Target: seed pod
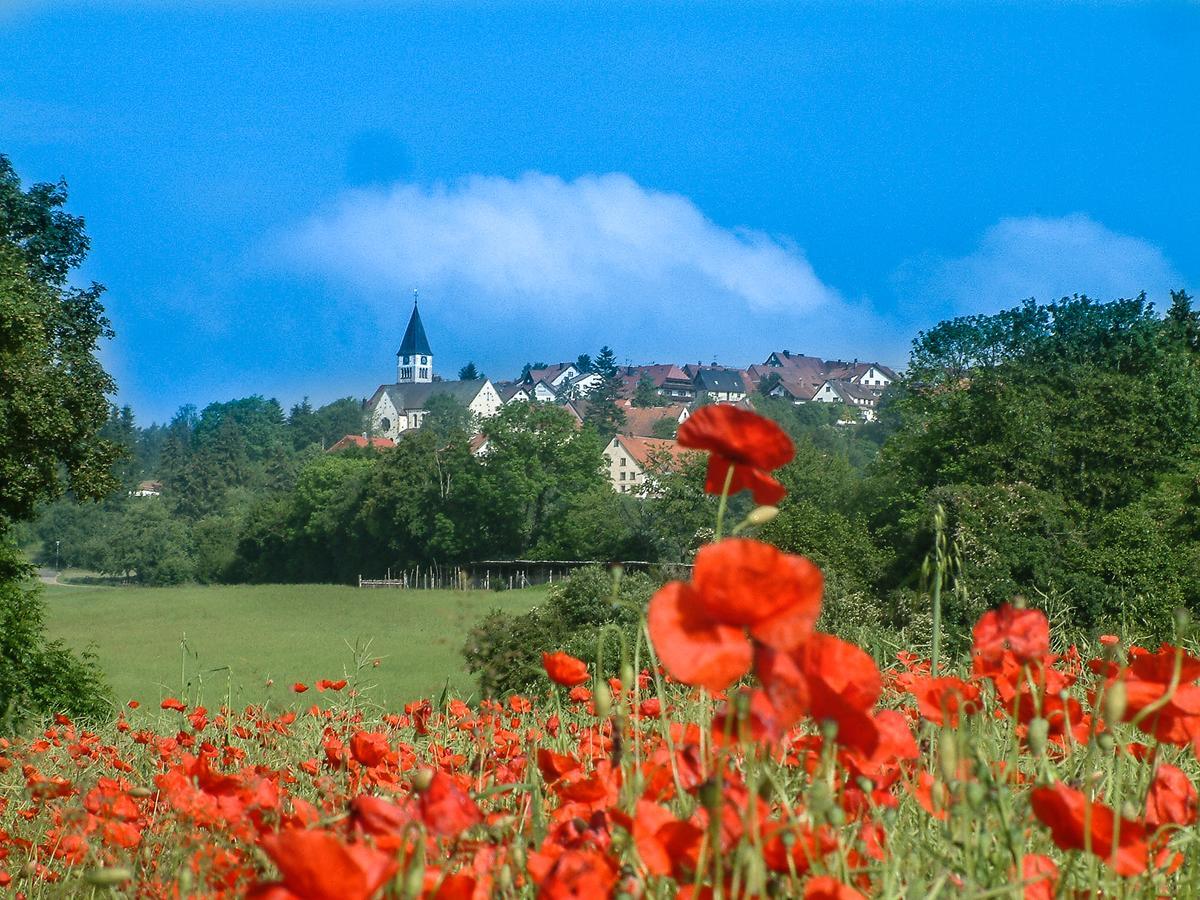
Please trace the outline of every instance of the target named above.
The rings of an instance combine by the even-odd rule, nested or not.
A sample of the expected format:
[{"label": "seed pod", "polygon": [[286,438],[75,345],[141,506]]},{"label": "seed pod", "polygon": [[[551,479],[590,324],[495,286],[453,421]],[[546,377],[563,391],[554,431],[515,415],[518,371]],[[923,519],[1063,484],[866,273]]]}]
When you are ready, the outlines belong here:
[{"label": "seed pod", "polygon": [[1103,706],[1105,718],[1110,722],[1118,722],[1123,720],[1127,707],[1127,686],[1123,680],[1118,680],[1109,686],[1105,693]]},{"label": "seed pod", "polygon": [[751,526],[759,526],[767,524],[778,516],[779,512],[778,506],[764,505],[757,507],[748,514],[746,518],[747,524]]},{"label": "seed pod", "polygon": [[602,680],[598,680],[593,695],[593,701],[595,708],[597,718],[602,719],[607,718],[611,711],[612,705],[612,694],[606,682]]},{"label": "seed pod", "polygon": [[969,782],[966,787],[966,798],[969,806],[974,809],[980,809],[984,804],[986,800],[987,794],[986,788],[978,782]]},{"label": "seed pod", "polygon": [[722,801],[722,793],[716,782],[710,779],[699,786],[698,793],[699,799],[706,810],[711,814],[720,809]]},{"label": "seed pod", "polygon": [[1049,731],[1049,724],[1047,720],[1041,717],[1036,717],[1029,722],[1027,733],[1027,741],[1031,751],[1035,757],[1042,757],[1046,749]]},{"label": "seed pod", "polygon": [[1096,737],[1096,742],[1099,749],[1106,753],[1112,753],[1116,745],[1115,737],[1108,731],[1099,733]]},{"label": "seed pod", "polygon": [[127,867],[109,867],[89,870],[84,874],[84,880],[93,885],[100,886],[117,886],[133,878],[132,872]]},{"label": "seed pod", "polygon": [[939,763],[943,780],[948,783],[957,779],[959,758],[956,733],[952,729],[943,728],[938,742],[939,758]]},{"label": "seed pod", "polygon": [[622,692],[627,693],[631,691],[635,681],[635,674],[632,666],[628,661],[624,661],[620,668],[620,680]]}]

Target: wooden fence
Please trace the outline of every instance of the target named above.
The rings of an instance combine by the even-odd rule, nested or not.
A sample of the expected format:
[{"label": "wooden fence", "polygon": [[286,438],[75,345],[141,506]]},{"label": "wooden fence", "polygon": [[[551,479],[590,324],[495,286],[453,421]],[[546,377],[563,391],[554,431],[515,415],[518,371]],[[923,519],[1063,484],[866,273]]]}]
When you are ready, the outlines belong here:
[{"label": "wooden fence", "polygon": [[389,568],[384,578],[377,579],[358,577],[358,587],[363,588],[380,588],[456,590],[511,590],[561,581],[578,568],[600,565],[610,568],[619,565],[627,571],[643,571],[663,577],[686,577],[691,568],[691,564],[666,564],[643,561],[624,561],[616,563],[592,560],[491,560],[471,563],[459,566],[420,566],[395,572]]}]

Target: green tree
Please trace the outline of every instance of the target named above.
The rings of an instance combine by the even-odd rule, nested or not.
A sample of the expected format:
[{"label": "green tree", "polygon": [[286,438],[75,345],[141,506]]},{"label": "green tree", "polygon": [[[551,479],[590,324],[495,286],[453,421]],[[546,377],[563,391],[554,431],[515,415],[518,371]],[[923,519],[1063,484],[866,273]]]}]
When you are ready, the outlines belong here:
[{"label": "green tree", "polygon": [[460,380],[467,381],[476,380],[484,377],[478,371],[472,360],[460,369],[458,374]]},{"label": "green tree", "polygon": [[615,355],[610,347],[604,345],[593,363],[593,372],[601,377],[600,383],[591,389],[587,397],[587,408],[583,423],[594,429],[602,443],[606,444],[626,423],[625,414],[617,404],[621,383]]},{"label": "green tree", "polygon": [[655,407],[667,405],[668,401],[660,395],[653,381],[648,374],[643,373],[639,378],[635,386],[634,395],[632,399],[632,405],[636,407]]},{"label": "green tree", "polygon": [[112,334],[99,300],[103,289],[98,283],[82,289],[68,284],[69,273],[83,262],[89,246],[82,219],[65,212],[66,185],[36,184],[25,191],[8,158],[0,154],[0,651],[0,732],[26,716],[61,711],[82,715],[94,714],[104,707],[104,690],[93,660],[78,658],[44,636],[41,594],[24,583],[29,569],[8,545],[14,523],[31,518],[37,505],[55,499],[68,489],[78,499],[101,498],[116,487],[113,467],[121,448],[100,435],[110,414],[107,397],[116,387],[96,356],[99,342]]},{"label": "green tree", "polygon": [[466,404],[449,394],[434,393],[426,403],[426,412],[421,425],[422,430],[433,434],[439,442],[444,443],[456,438],[465,441],[475,430],[475,417]]}]

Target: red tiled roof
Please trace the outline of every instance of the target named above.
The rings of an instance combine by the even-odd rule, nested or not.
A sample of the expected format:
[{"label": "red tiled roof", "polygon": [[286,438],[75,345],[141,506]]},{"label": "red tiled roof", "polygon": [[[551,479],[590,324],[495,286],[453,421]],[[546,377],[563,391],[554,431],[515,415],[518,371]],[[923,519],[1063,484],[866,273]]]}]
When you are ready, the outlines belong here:
[{"label": "red tiled roof", "polygon": [[326,452],[337,452],[353,446],[363,448],[370,446],[378,448],[390,448],[395,447],[395,442],[391,439],[384,437],[373,437],[369,439],[362,435],[346,435],[328,448]]}]

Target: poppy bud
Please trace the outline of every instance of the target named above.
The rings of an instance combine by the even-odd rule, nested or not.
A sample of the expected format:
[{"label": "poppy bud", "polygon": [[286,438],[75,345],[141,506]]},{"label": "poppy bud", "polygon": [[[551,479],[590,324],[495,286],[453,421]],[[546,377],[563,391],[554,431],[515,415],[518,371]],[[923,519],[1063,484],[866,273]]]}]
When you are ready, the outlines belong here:
[{"label": "poppy bud", "polygon": [[611,711],[612,701],[612,694],[606,682],[598,680],[593,695],[593,700],[597,718],[602,719],[607,718]]},{"label": "poppy bud", "polygon": [[710,779],[701,784],[698,790],[698,795],[704,808],[711,814],[720,809],[722,800],[721,791],[716,782]]},{"label": "poppy bud", "polygon": [[1021,610],[1027,608],[1027,601],[1024,595],[1018,594],[1013,597],[1010,605],[1015,609]]},{"label": "poppy bud", "polygon": [[129,796],[138,799],[144,799],[152,796],[153,792],[148,788],[141,786],[135,786],[128,791]]},{"label": "poppy bud", "polygon": [[764,525],[776,518],[779,512],[778,506],[764,505],[757,507],[747,515],[746,521],[749,526],[759,526]]},{"label": "poppy bud", "polygon": [[430,787],[435,773],[432,769],[425,768],[418,771],[413,777],[412,782],[414,790],[419,793],[426,791]]},{"label": "poppy bud", "polygon": [[1102,732],[1096,736],[1097,745],[1104,753],[1112,753],[1115,748],[1116,744],[1114,737],[1110,732]]},{"label": "poppy bud", "polygon": [[520,841],[516,841],[509,847],[509,856],[513,864],[519,872],[526,868],[526,858],[525,847]]},{"label": "poppy bud", "polygon": [[194,883],[194,877],[190,866],[186,864],[180,867],[177,876],[177,880],[179,896],[183,897],[190,896]]},{"label": "poppy bud", "polygon": [[952,729],[943,727],[938,745],[939,753],[939,762],[943,780],[948,783],[953,781],[957,778],[959,757],[956,735]]},{"label": "poppy bud", "polygon": [[1185,634],[1189,631],[1191,624],[1191,617],[1190,612],[1185,608],[1181,607],[1176,609],[1175,614],[1175,623],[1177,631],[1177,639]]},{"label": "poppy bud", "polygon": [[966,798],[970,807],[974,809],[978,809],[982,807],[986,799],[987,792],[985,787],[981,784],[977,782],[969,782],[966,787]]},{"label": "poppy bud", "polygon": [[514,882],[511,870],[507,865],[501,867],[496,876],[496,885],[502,894],[506,894],[512,890],[514,886]]},{"label": "poppy bud", "polygon": [[845,811],[837,806],[830,810],[828,817],[830,824],[836,827],[845,824]]},{"label": "poppy bud", "polygon": [[833,807],[833,799],[831,789],[827,782],[819,780],[813,783],[809,791],[808,802],[809,807],[814,813],[819,814],[826,812]]},{"label": "poppy bud", "polygon": [[1109,686],[1105,693],[1104,700],[1104,714],[1107,720],[1111,722],[1121,721],[1124,717],[1127,707],[1127,686],[1123,680],[1118,680]]},{"label": "poppy bud", "polygon": [[403,876],[402,895],[407,898],[420,898],[424,889],[425,864],[422,851],[414,854],[411,864]]},{"label": "poppy bud", "polygon": [[874,790],[874,784],[870,779],[864,776],[859,776],[856,780],[857,785],[864,793],[869,794]]},{"label": "poppy bud", "polygon": [[632,665],[627,661],[622,663],[620,670],[620,681],[622,692],[627,693],[631,691],[635,680],[635,675]]},{"label": "poppy bud", "polygon": [[831,719],[826,719],[821,722],[820,728],[823,740],[827,742],[831,742],[835,740],[838,732],[838,725],[836,721]]},{"label": "poppy bud", "polygon": [[98,886],[116,886],[128,881],[133,877],[131,871],[125,867],[111,867],[90,870],[85,873],[84,878],[88,883]]},{"label": "poppy bud", "polygon": [[1027,733],[1027,741],[1031,751],[1037,758],[1045,754],[1049,731],[1049,724],[1047,720],[1041,717],[1035,717],[1029,723]]}]

